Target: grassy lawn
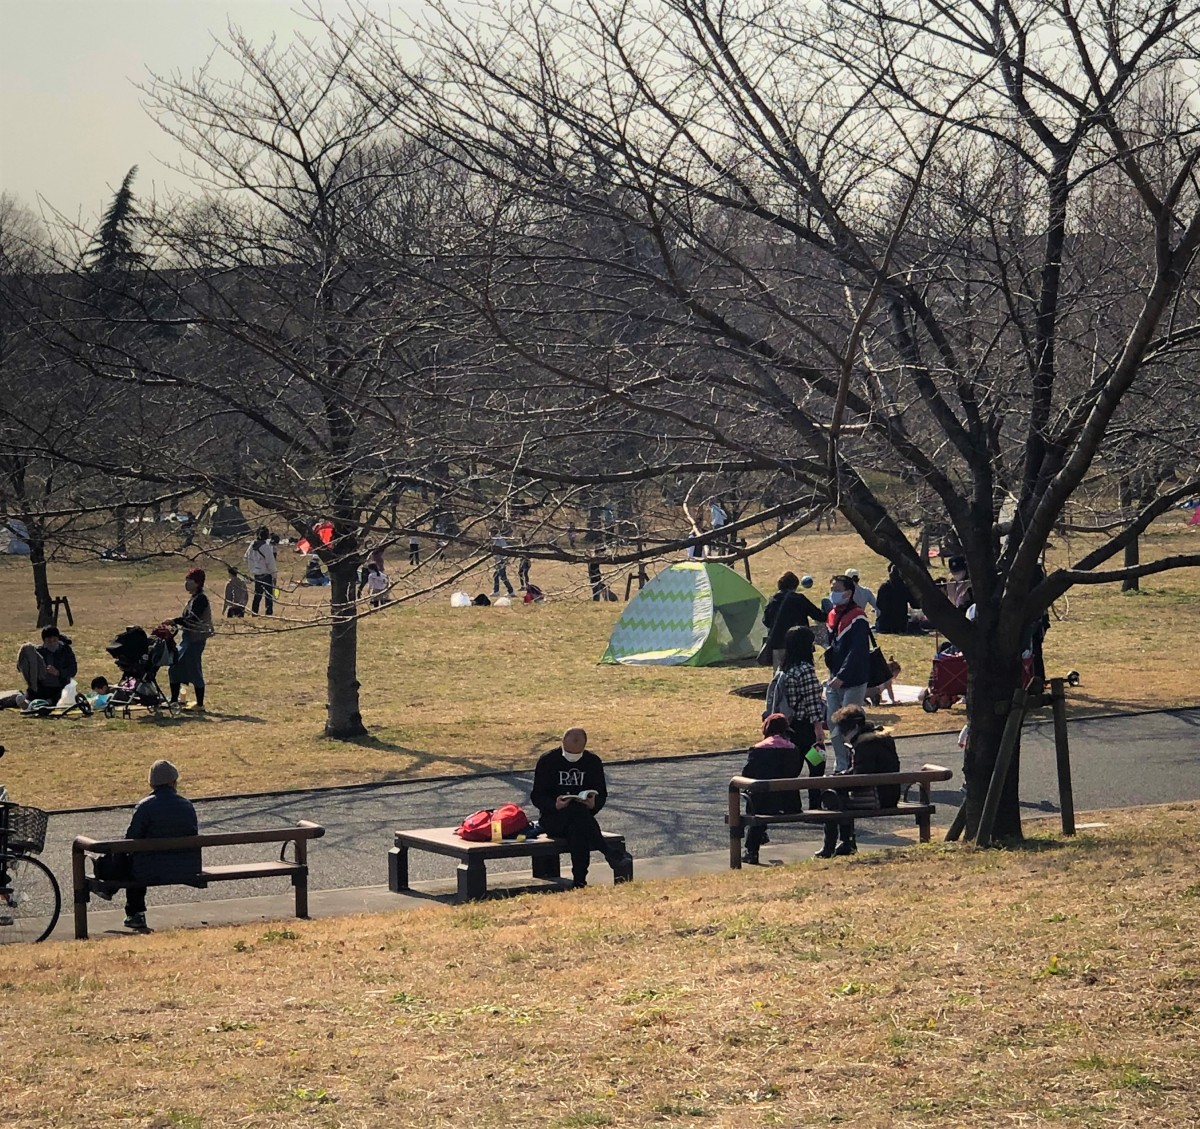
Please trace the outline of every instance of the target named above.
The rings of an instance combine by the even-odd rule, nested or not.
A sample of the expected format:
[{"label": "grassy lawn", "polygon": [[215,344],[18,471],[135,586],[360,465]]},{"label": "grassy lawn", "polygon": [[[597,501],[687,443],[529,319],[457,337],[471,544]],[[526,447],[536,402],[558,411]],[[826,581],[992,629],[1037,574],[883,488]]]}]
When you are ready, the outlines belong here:
[{"label": "grassy lawn", "polygon": [[6,950],[2,973],[0,1122],[13,1127],[333,1127],[477,1125],[550,1127],[675,1125],[1040,1126],[1195,1127],[1200,1086],[1200,884],[1183,844],[1200,837],[1200,804],[1177,804],[1096,816],[1104,825],[1071,841],[1036,836],[1018,853],[918,845],[831,865],[816,863],[349,919],[220,928]]},{"label": "grassy lawn", "polygon": [[[322,739],[327,633],[307,626],[319,617],[326,590],[300,588],[285,594],[281,620],[222,621],[205,654],[210,713],[206,718],[38,721],[0,713],[0,742],[8,746],[0,777],[22,801],[54,808],[130,800],[142,795],[147,763],[163,755],[179,762],[195,796],[524,766],[572,722],[588,727],[594,748],[611,759],[737,747],[754,737],[761,707],[728,691],[766,676],[756,667],[698,669],[607,667],[595,664],[623,604],[594,604],[588,597],[583,567],[534,564],[533,578],[551,597],[540,607],[450,609],[447,591],[394,606],[361,622],[359,674],[370,739],[350,745]],[[1050,673],[1079,669],[1083,682],[1070,696],[1074,712],[1196,703],[1196,640],[1200,633],[1200,574],[1192,570],[1149,579],[1141,596],[1124,598],[1112,586],[1071,593],[1069,620],[1055,624],[1046,641]],[[54,592],[68,595],[77,620],[73,635],[85,685],[94,673],[116,674],[103,646],[126,623],[152,624],[180,612],[183,562],[167,566],[102,563],[52,566]],[[886,569],[851,533],[836,531],[801,534],[752,561],[755,581],[768,594],[783,567],[815,575],[819,591],[830,573],[855,565],[876,589]],[[8,656],[10,684],[17,645],[32,637],[29,563],[0,557],[0,652]],[[902,734],[958,728],[963,708],[928,716],[914,705],[884,708],[875,715]],[[925,683],[934,639],[889,637],[883,645],[904,665],[903,682]],[[1181,551],[1200,537],[1175,515],[1155,526],[1144,552]],[[444,573],[422,570],[409,576],[399,554],[389,568],[406,593]],[[225,575],[218,559],[204,556],[218,600]],[[482,569],[462,583],[472,594],[491,585]],[[303,571],[298,557],[284,562],[294,583]],[[1069,547],[1072,558],[1083,552],[1080,538]]]}]

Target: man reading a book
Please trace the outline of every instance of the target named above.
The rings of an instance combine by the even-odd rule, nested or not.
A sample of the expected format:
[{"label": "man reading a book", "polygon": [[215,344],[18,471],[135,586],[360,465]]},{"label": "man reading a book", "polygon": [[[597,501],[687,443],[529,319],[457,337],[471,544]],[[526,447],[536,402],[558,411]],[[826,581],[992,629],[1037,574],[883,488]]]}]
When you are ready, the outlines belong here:
[{"label": "man reading a book", "polygon": [[626,857],[623,851],[615,851],[605,844],[596,816],[606,803],[607,791],[603,763],[597,755],[587,750],[587,734],[582,728],[572,727],[564,733],[560,747],[543,754],[536,764],[530,801],[538,808],[540,828],[551,837],[567,839],[570,849],[574,888],[586,887],[591,851],[602,852],[616,873],[623,869]]}]

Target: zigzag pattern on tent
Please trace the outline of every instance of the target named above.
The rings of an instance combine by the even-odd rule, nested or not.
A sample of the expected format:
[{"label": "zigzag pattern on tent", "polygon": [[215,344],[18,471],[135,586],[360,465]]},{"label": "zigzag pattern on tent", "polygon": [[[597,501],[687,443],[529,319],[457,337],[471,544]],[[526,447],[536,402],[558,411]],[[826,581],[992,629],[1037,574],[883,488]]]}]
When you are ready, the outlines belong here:
[{"label": "zigzag pattern on tent", "polygon": [[703,571],[686,569],[672,570],[668,569],[638,595],[615,626],[610,639],[608,653],[618,661],[634,656],[685,659],[702,646],[711,622],[711,590]]}]

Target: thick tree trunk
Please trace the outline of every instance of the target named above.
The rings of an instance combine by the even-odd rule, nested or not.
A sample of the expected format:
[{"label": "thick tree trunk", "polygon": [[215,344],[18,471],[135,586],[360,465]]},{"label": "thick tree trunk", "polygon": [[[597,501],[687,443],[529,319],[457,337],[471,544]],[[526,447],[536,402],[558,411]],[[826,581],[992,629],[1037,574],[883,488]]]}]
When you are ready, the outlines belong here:
[{"label": "thick tree trunk", "polygon": [[[966,838],[975,837],[1000,749],[1001,740],[1019,681],[1021,666],[1019,656],[1013,655],[1007,659],[990,649],[985,649],[971,665],[968,693],[968,741],[964,762],[967,816]],[[1019,740],[1004,785],[992,835],[995,841],[1019,841],[1022,837],[1019,800],[1019,777],[1020,745]]]},{"label": "thick tree trunk", "polygon": [[327,673],[328,710],[325,736],[345,740],[363,736],[367,732],[361,716],[357,672],[357,621],[355,611],[355,597],[358,569],[354,559],[340,559],[329,564],[331,610],[333,622],[330,633],[329,658]]},{"label": "thick tree trunk", "polygon": [[29,527],[30,560],[32,571],[37,619],[35,624],[39,628],[53,624],[53,604],[48,582],[47,563],[45,553],[45,541],[40,531],[36,532],[32,523],[27,523]]},{"label": "thick tree trunk", "polygon": [[[1119,485],[1121,510],[1127,521],[1135,502],[1132,486],[1127,478],[1122,478]],[[1124,549],[1124,567],[1136,567],[1140,562],[1140,544],[1138,538],[1134,538]],[[1121,587],[1122,592],[1139,591],[1139,581],[1137,577],[1123,579]]]}]

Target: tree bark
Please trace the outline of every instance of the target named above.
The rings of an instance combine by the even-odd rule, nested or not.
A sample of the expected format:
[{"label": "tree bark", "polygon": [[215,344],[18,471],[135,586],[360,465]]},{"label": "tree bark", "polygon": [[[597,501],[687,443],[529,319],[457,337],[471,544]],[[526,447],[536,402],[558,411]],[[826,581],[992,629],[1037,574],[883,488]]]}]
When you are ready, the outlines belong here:
[{"label": "tree bark", "polygon": [[354,559],[340,559],[329,564],[332,623],[330,632],[329,659],[327,674],[327,718],[325,733],[328,737],[345,740],[364,736],[367,732],[360,713],[359,684],[356,671],[357,655],[357,621],[355,611],[355,595],[358,570]]},{"label": "tree bark", "polygon": [[33,574],[33,581],[36,611],[36,626],[40,628],[51,625],[53,621],[53,605],[49,587],[44,535],[35,523],[25,520],[29,530],[30,561]]},{"label": "tree bark", "polygon": [[[975,837],[998,754],[1013,695],[1018,686],[1021,666],[1019,655],[1004,656],[987,647],[972,664],[968,684],[968,740],[964,763],[964,774],[967,787],[967,839]],[[992,835],[994,840],[1014,842],[1022,839],[1019,797],[1020,744],[1018,740],[1002,794]]]},{"label": "tree bark", "polygon": [[[1119,481],[1119,502],[1123,516],[1128,520],[1136,502],[1133,486],[1128,477],[1123,475]],[[1124,567],[1134,567],[1140,563],[1140,539],[1134,538],[1124,549]],[[1123,579],[1121,587],[1121,592],[1139,591],[1139,581],[1137,577]]]}]

